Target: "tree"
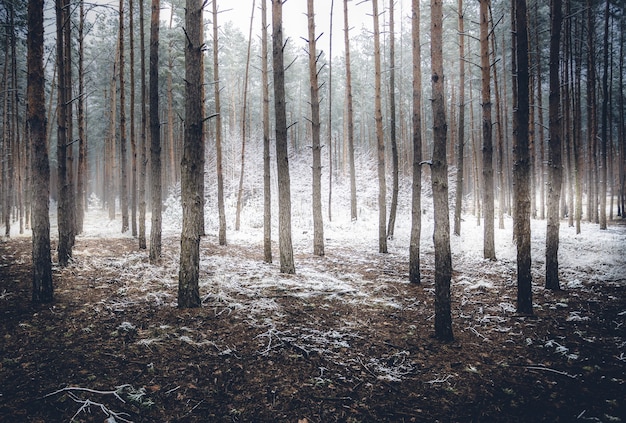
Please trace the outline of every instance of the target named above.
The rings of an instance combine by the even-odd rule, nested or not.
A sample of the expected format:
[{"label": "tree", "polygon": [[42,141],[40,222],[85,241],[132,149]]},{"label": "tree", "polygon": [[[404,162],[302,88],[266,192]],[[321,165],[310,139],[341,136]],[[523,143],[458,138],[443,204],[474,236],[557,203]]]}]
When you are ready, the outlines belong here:
[{"label": "tree", "polygon": [[422,100],[421,96],[422,88],[421,56],[420,35],[420,11],[419,0],[412,0],[412,73],[413,77],[412,98],[412,140],[413,144],[412,183],[411,236],[409,254],[409,276],[410,282],[417,284],[421,282],[420,269],[421,212],[421,190],[422,180],[421,176],[422,154],[422,124],[421,120]]},{"label": "tree", "polygon": [[137,158],[136,128],[135,123],[135,53],[134,30],[134,4],[133,0],[129,0],[129,50],[130,86],[130,131],[131,161],[131,206],[131,232],[132,236],[137,236],[137,179],[138,175]]},{"label": "tree", "polygon": [[272,44],[274,87],[276,150],[278,180],[279,210],[279,239],[280,269],[281,273],[294,274],[295,270],[291,232],[291,202],[287,136],[284,63],[283,50],[282,7],[282,0],[272,0],[272,25],[273,37]]},{"label": "tree", "polygon": [[459,42],[459,103],[458,126],[457,137],[458,135],[457,148],[457,172],[456,177],[454,227],[454,234],[458,236],[461,234],[461,220],[463,197],[464,165],[465,124],[465,46],[464,17],[463,0],[458,0],[458,20]]},{"label": "tree", "polygon": [[599,185],[600,207],[600,213],[599,217],[600,229],[607,229],[606,201],[607,191],[607,179],[608,175],[607,170],[608,125],[609,82],[608,84],[609,74],[609,31],[610,9],[610,0],[606,0],[604,28],[603,56],[604,68],[602,79],[602,88],[603,96],[601,118],[601,134],[600,138],[601,146],[601,160],[600,164],[601,168]]},{"label": "tree", "polygon": [[71,43],[67,38],[68,33],[64,28],[72,26],[68,23],[69,11],[65,0],[55,0],[55,4],[57,31],[56,54],[58,75],[57,134],[57,146],[58,200],[58,226],[59,238],[57,250],[58,254],[58,261],[61,266],[67,266],[72,254],[74,224],[72,220],[71,207],[71,193],[72,187],[68,173],[68,147],[70,134],[68,128],[70,103],[69,92],[66,86],[68,82],[67,72],[71,72],[69,59],[66,55],[65,43]]},{"label": "tree", "polygon": [[386,198],[385,155],[385,147],[383,133],[381,89],[381,63],[380,40],[379,27],[378,4],[378,0],[372,0],[373,10],[374,42],[375,82],[375,122],[376,126],[378,182],[379,187],[378,196],[379,218],[378,232],[379,244],[379,253],[387,253],[386,214]]},{"label": "tree", "polygon": [[316,47],[316,42],[314,12],[313,0],[307,0],[308,32],[308,45],[309,67],[311,117],[312,137],[312,210],[314,230],[314,240],[313,244],[314,254],[320,256],[324,256],[324,234],[321,199],[321,161],[320,126],[319,93],[317,61],[318,57]]},{"label": "tree", "polygon": [[85,183],[87,171],[87,147],[85,114],[86,108],[85,104],[84,79],[84,23],[85,19],[84,6],[84,1],[80,0],[80,14],[78,40],[79,46],[78,69],[78,74],[79,82],[78,87],[79,91],[78,96],[78,127],[79,135],[78,139],[79,145],[79,150],[76,189],[76,232],[80,234],[83,230],[84,217],[86,200],[86,192]]},{"label": "tree", "polygon": [[549,145],[547,167],[548,167],[547,202],[546,262],[546,289],[560,290],[558,271],[559,224],[560,222],[559,207],[561,191],[562,174],[561,151],[561,124],[559,112],[560,98],[559,56],[560,52],[560,33],[562,19],[561,0],[552,0],[551,7],[550,52],[549,84],[550,88],[549,99]]},{"label": "tree", "polygon": [[533,313],[532,302],[531,245],[530,212],[531,205],[530,198],[530,158],[528,134],[529,122],[529,83],[527,13],[526,0],[512,0],[512,30],[513,38],[512,42],[513,104],[513,142],[514,164],[513,168],[515,207],[514,212],[514,235],[517,251],[517,312],[529,315]]},{"label": "tree", "polygon": [[50,246],[50,222],[49,218],[50,172],[47,145],[45,98],[45,77],[43,60],[44,52],[44,0],[30,0],[28,4],[28,25],[27,44],[28,50],[27,71],[28,120],[29,136],[32,147],[31,165],[32,173],[32,233],[33,283],[32,301],[36,303],[52,302],[53,298],[53,285]]},{"label": "tree", "polygon": [[434,232],[433,236],[435,249],[435,338],[444,341],[452,341],[453,337],[451,313],[451,302],[450,285],[452,273],[448,195],[447,156],[446,152],[447,142],[447,129],[444,96],[444,87],[442,27],[443,19],[442,0],[431,0],[431,53],[433,125],[433,147],[431,171],[431,175],[434,209]]},{"label": "tree", "polygon": [[151,144],[150,148],[151,164],[151,174],[152,184],[151,188],[152,204],[151,234],[150,241],[150,254],[149,252],[150,263],[155,264],[159,263],[161,258],[162,216],[161,167],[161,148],[160,133],[159,110],[159,79],[158,75],[159,63],[159,30],[160,0],[152,0],[151,8],[150,53],[149,81],[150,113],[150,134]]},{"label": "tree", "polygon": [[271,226],[271,190],[270,157],[270,140],[269,101],[268,62],[268,42],[267,19],[267,0],[262,0],[262,95],[263,109],[262,113],[263,125],[263,170],[264,192],[264,260],[268,263],[272,263]]},{"label": "tree", "polygon": [[247,103],[249,76],[249,67],[251,51],[253,22],[255,6],[255,0],[252,0],[252,10],[250,20],[248,42],[245,71],[244,77],[243,98],[241,122],[241,134],[242,138],[241,151],[241,165],[238,191],[237,196],[236,218],[235,227],[236,232],[240,230],[240,218],[242,206],[243,194],[243,184],[244,180],[246,140],[246,125]]},{"label": "tree", "polygon": [[183,224],[181,236],[181,245],[178,292],[178,307],[183,308],[199,307],[201,303],[199,292],[199,250],[201,226],[199,222],[201,221],[204,194],[202,180],[204,173],[203,107],[204,103],[202,85],[203,30],[202,19],[202,0],[186,0],[185,31],[186,36],[185,53],[185,123],[183,153],[181,165],[181,194],[183,214]]},{"label": "tree", "polygon": [[121,230],[123,234],[129,230],[129,217],[128,213],[129,209],[128,200],[128,176],[127,153],[126,127],[125,94],[125,80],[124,76],[125,72],[125,52],[124,16],[124,0],[119,0],[119,71],[120,85],[119,90],[120,100],[120,104],[119,108],[120,112],[120,163],[121,170],[120,191],[120,201],[122,216],[122,226]]},{"label": "tree", "polygon": [[389,0],[389,33],[390,38],[389,43],[389,64],[390,68],[389,73],[389,103],[390,119],[389,123],[390,127],[390,139],[392,158],[392,164],[393,168],[392,173],[393,177],[392,186],[392,197],[390,207],[387,235],[390,239],[393,238],[397,211],[399,187],[399,164],[398,149],[396,131],[396,112],[395,89],[395,39],[394,16],[394,0]]},{"label": "tree", "polygon": [[224,200],[224,187],[222,149],[222,124],[220,88],[218,50],[219,45],[218,38],[218,23],[217,0],[214,0],[212,9],[213,23],[213,64],[214,80],[213,82],[214,88],[216,122],[215,136],[216,154],[217,188],[218,212],[219,220],[218,239],[219,245],[227,245],[226,232],[226,222]]},{"label": "tree", "polygon": [[328,149],[329,167],[328,190],[328,217],[329,221],[332,221],[332,199],[333,177],[333,147],[332,134],[333,130],[332,125],[332,103],[333,105],[332,96],[333,91],[332,78],[333,74],[332,69],[332,60],[333,20],[334,0],[331,0],[330,9],[330,17],[329,15],[330,23],[329,36],[328,73],[328,122],[327,126],[328,130]]},{"label": "tree", "polygon": [[139,15],[140,37],[140,61],[141,83],[140,93],[141,99],[141,106],[140,141],[139,149],[140,154],[138,189],[139,229],[138,238],[139,249],[147,249],[146,236],[146,187],[147,165],[147,137],[146,130],[147,130],[146,89],[145,43],[144,16],[144,0],[139,0]]},{"label": "tree", "polygon": [[494,231],[494,192],[493,159],[492,121],[491,102],[490,77],[491,65],[490,67],[489,38],[489,12],[490,0],[480,0],[480,45],[482,85],[482,132],[483,138],[482,149],[483,169],[482,167],[483,181],[484,241],[484,259],[496,260],[495,250]]},{"label": "tree", "polygon": [[344,39],[346,82],[346,101],[348,148],[348,155],[350,179],[350,186],[351,220],[354,221],[357,219],[357,208],[356,183],[354,153],[354,119],[353,106],[352,83],[350,57],[348,9],[348,0],[343,0],[344,22]]}]

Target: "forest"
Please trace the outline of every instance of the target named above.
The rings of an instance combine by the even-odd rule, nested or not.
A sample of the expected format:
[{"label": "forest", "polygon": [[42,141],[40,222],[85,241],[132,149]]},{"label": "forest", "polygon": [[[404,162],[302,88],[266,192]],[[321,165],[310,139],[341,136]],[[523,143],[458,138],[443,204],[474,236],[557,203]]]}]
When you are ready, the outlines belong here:
[{"label": "forest", "polygon": [[0,422],[197,422],[569,421],[620,422],[626,417],[626,165],[624,63],[626,4],[623,0],[246,0],[4,0],[0,6],[0,231]]}]

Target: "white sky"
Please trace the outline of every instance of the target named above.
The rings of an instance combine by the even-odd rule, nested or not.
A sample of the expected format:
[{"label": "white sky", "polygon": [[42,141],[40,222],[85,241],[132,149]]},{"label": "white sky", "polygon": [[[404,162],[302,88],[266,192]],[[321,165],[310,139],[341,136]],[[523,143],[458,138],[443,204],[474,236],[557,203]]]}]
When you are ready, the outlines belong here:
[{"label": "white sky", "polygon": [[[307,4],[306,0],[287,0],[283,7],[283,22],[285,34],[295,43],[303,43],[301,37],[307,38],[307,21],[306,12]],[[224,11],[219,17],[220,22],[233,21],[247,37],[252,9],[252,0],[240,0],[234,1],[218,0],[218,10]],[[372,28],[372,1],[350,0],[348,5],[351,36],[359,33],[362,26]],[[331,0],[315,0],[315,12],[316,34],[324,33],[318,41],[318,49],[323,49],[327,54],[330,34],[330,20]],[[344,46],[343,19],[343,0],[334,0],[333,9],[333,56],[342,51]],[[394,15],[396,22],[400,22],[401,12],[404,17],[410,13],[410,0],[395,0],[395,8]],[[253,36],[260,33],[261,13],[261,0],[256,0],[255,7]],[[380,17],[381,28],[386,19],[386,13],[389,4],[389,0],[378,0],[379,14],[385,14]],[[271,2],[268,0],[268,23],[271,24]],[[397,24],[396,32],[400,30]]]}]

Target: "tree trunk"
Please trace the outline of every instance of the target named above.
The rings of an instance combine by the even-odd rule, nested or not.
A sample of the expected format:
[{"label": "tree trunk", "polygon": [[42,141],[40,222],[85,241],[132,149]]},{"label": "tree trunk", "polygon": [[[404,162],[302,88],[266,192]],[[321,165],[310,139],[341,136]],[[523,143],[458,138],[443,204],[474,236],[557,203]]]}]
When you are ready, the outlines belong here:
[{"label": "tree trunk", "polygon": [[272,254],[271,231],[272,222],[271,215],[271,185],[270,152],[270,132],[269,103],[268,58],[267,0],[262,0],[262,86],[263,108],[262,114],[263,120],[263,169],[264,191],[264,261],[267,263],[273,263]]},{"label": "tree trunk", "polygon": [[139,170],[138,193],[139,223],[138,239],[139,249],[147,249],[146,236],[146,193],[147,155],[147,137],[146,130],[147,130],[146,89],[145,43],[144,14],[144,0],[139,0],[139,15],[140,37],[140,61],[141,83],[141,118],[139,154],[140,156]]},{"label": "tree trunk", "polygon": [[291,212],[290,181],[288,155],[285,90],[284,62],[283,51],[282,0],[272,0],[272,23],[273,39],[272,37],[275,112],[276,154],[278,179],[279,211],[279,237],[280,269],[281,273],[294,274],[295,270],[291,232]]},{"label": "tree trunk", "polygon": [[160,0],[152,0],[150,44],[149,92],[150,102],[150,132],[151,146],[150,150],[151,162],[151,173],[152,185],[151,189],[152,205],[152,211],[150,245],[149,259],[151,264],[160,264],[161,256],[162,218],[162,195],[161,172],[161,147],[159,113],[159,80],[158,76],[159,64],[159,58],[158,54],[159,46],[159,28]]},{"label": "tree trunk", "polygon": [[348,148],[348,155],[350,179],[350,192],[351,214],[351,221],[357,220],[357,208],[356,183],[354,153],[354,140],[353,101],[352,90],[350,57],[349,36],[348,9],[348,0],[344,0],[343,4],[344,14],[344,42],[345,56],[346,78],[346,96]]},{"label": "tree trunk", "polygon": [[379,189],[378,196],[379,218],[378,232],[379,246],[379,253],[387,253],[386,214],[386,176],[385,153],[385,148],[383,132],[381,89],[381,63],[380,40],[379,27],[378,4],[378,0],[372,0],[373,10],[374,42],[375,82],[375,116],[377,147],[378,167],[378,181]]},{"label": "tree trunk", "polygon": [[79,135],[78,139],[79,145],[78,164],[76,188],[76,233],[82,233],[83,229],[86,199],[86,189],[85,189],[87,174],[87,147],[85,114],[84,69],[84,22],[85,18],[84,9],[84,1],[80,0],[80,16],[78,40],[79,44],[78,73],[79,82],[78,107],[78,127]]},{"label": "tree trunk", "polygon": [[52,302],[53,298],[53,285],[50,246],[50,221],[49,217],[50,177],[50,171],[47,146],[45,98],[44,47],[44,0],[30,0],[28,4],[28,23],[27,42],[28,52],[27,65],[28,69],[27,76],[27,115],[29,131],[29,137],[32,147],[31,165],[32,171],[32,233],[33,283],[32,301],[36,303]]},{"label": "tree trunk", "polygon": [[[503,123],[504,119],[503,114],[503,110],[496,63],[496,44],[495,35],[491,35],[491,58],[493,58],[493,71],[494,91],[496,102],[496,118],[497,122],[496,126],[497,152],[497,171],[499,188],[498,203],[498,215],[499,229],[505,229],[504,221],[505,199],[507,190],[506,189],[504,170],[504,153],[505,147],[504,140]],[[491,23],[490,32],[494,31],[494,26],[492,13],[490,7],[490,17]]]},{"label": "tree trunk", "polygon": [[242,138],[241,149],[241,163],[239,183],[237,195],[237,202],[236,213],[235,230],[240,231],[240,221],[242,206],[245,163],[246,137],[246,127],[247,105],[249,65],[251,52],[252,34],[253,22],[255,6],[255,0],[253,0],[250,21],[248,42],[245,71],[243,93],[243,100],[241,122],[241,134]]},{"label": "tree trunk", "polygon": [[559,283],[558,266],[559,224],[559,207],[561,191],[562,170],[561,155],[561,123],[559,114],[560,94],[559,62],[560,42],[560,32],[562,19],[561,0],[552,0],[550,48],[550,83],[549,106],[549,131],[550,135],[548,155],[548,206],[546,241],[546,288],[554,290],[560,289]]},{"label": "tree trunk", "polygon": [[68,62],[65,56],[65,38],[68,34],[64,30],[64,26],[70,26],[67,22],[67,3],[63,0],[55,0],[57,31],[57,56],[58,80],[57,131],[57,149],[58,195],[58,226],[59,238],[57,250],[59,266],[67,266],[72,254],[72,234],[73,228],[70,210],[71,204],[70,195],[71,185],[68,179],[68,146],[69,142],[68,125],[68,112],[69,104],[68,91],[66,87],[67,82]]},{"label": "tree trunk", "polygon": [[130,89],[130,128],[131,164],[131,187],[130,192],[131,196],[130,201],[131,217],[131,233],[133,237],[137,236],[137,152],[136,137],[135,114],[135,60],[134,55],[135,51],[134,34],[134,4],[133,0],[129,0],[129,45]]},{"label": "tree trunk", "polygon": [[463,0],[458,0],[458,20],[459,42],[459,99],[458,128],[457,135],[458,139],[457,144],[457,164],[455,210],[454,221],[454,234],[458,236],[461,234],[461,220],[463,200],[464,164],[465,123],[465,46],[464,17]]},{"label": "tree trunk", "polygon": [[420,261],[421,217],[421,191],[422,179],[421,174],[422,152],[422,142],[421,131],[422,123],[421,119],[422,99],[422,83],[421,60],[420,31],[420,13],[419,0],[412,0],[412,74],[413,78],[412,97],[412,138],[413,156],[412,171],[413,171],[412,182],[411,235],[409,253],[409,278],[411,283],[421,284]]},{"label": "tree trunk", "polygon": [[311,119],[312,137],[312,209],[314,232],[313,249],[315,255],[324,256],[324,233],[321,198],[321,159],[320,128],[319,93],[318,78],[316,41],[313,0],[307,0],[308,32],[308,45],[309,67],[310,91]]},{"label": "tree trunk", "polygon": [[530,157],[528,133],[530,108],[529,103],[529,73],[528,50],[527,15],[526,0],[512,0],[512,64],[513,86],[513,146],[514,162],[513,171],[515,206],[514,211],[514,235],[517,252],[517,312],[521,314],[533,315],[532,299],[531,242],[530,216],[531,212],[530,189]]},{"label": "tree trunk", "polygon": [[120,0],[119,5],[119,52],[120,104],[119,108],[120,112],[120,165],[121,169],[120,192],[120,201],[122,216],[122,225],[121,232],[124,233],[129,230],[128,181],[127,150],[126,130],[125,91],[125,61],[124,11],[124,0]]},{"label": "tree trunk", "polygon": [[333,18],[334,0],[331,0],[330,7],[330,26],[329,35],[328,76],[328,121],[327,125],[328,129],[328,147],[329,167],[328,190],[328,217],[329,221],[332,221],[332,196],[333,174],[334,169],[333,164],[333,156],[332,127],[332,103],[333,105],[332,97],[333,93],[332,84],[332,53],[333,25]]},{"label": "tree trunk", "polygon": [[603,94],[601,122],[601,136],[600,138],[601,146],[599,191],[600,201],[600,210],[599,219],[600,229],[607,229],[606,199],[607,195],[607,165],[608,125],[608,118],[609,86],[608,82],[609,66],[609,38],[610,0],[606,0],[606,6],[605,11],[603,53],[604,68],[602,80],[602,90]]},{"label": "tree trunk", "polygon": [[482,145],[483,169],[483,199],[484,221],[484,259],[495,260],[494,221],[495,221],[494,210],[494,193],[493,160],[492,119],[491,104],[489,45],[489,0],[480,0],[480,39],[481,61],[482,87],[482,127],[483,141]]},{"label": "tree trunk", "polygon": [[434,209],[434,232],[433,236],[435,249],[435,337],[440,340],[448,342],[454,339],[452,328],[450,283],[452,275],[452,266],[450,244],[450,234],[448,196],[448,184],[446,151],[447,143],[447,128],[445,112],[442,33],[443,15],[441,0],[431,0],[431,41],[433,128],[433,150],[431,174]]},{"label": "tree trunk", "polygon": [[213,1],[212,13],[213,19],[213,65],[214,79],[213,83],[214,87],[216,122],[215,136],[216,148],[217,193],[219,222],[218,237],[219,245],[227,245],[226,230],[226,221],[224,201],[224,187],[222,149],[222,124],[219,71],[218,50],[219,45],[218,38],[218,21],[217,2]]},{"label": "tree trunk", "polygon": [[201,226],[200,221],[203,199],[202,179],[204,175],[203,134],[203,114],[204,100],[202,96],[203,91],[202,58],[203,39],[202,32],[202,0],[186,0],[185,25],[186,42],[185,47],[185,122],[183,154],[181,165],[181,192],[183,215],[183,226],[181,236],[181,245],[178,292],[178,308],[200,307],[201,303],[199,292],[199,250]]},{"label": "tree trunk", "polygon": [[390,52],[389,63],[390,69],[389,76],[390,94],[389,98],[390,118],[390,138],[393,168],[392,195],[387,233],[388,238],[392,239],[394,234],[394,230],[397,211],[399,186],[399,166],[398,149],[396,135],[396,119],[395,84],[395,42],[394,19],[394,0],[389,0],[389,11],[390,15],[389,26],[389,46]]}]

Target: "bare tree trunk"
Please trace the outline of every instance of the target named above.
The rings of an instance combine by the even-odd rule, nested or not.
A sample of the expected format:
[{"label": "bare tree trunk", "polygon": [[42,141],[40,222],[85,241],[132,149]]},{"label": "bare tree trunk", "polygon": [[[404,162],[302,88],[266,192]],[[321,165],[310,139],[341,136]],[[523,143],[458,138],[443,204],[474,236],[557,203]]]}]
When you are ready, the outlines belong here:
[{"label": "bare tree trunk", "polygon": [[459,101],[458,105],[459,109],[458,115],[457,146],[457,164],[455,209],[454,222],[454,234],[458,236],[461,234],[461,221],[463,198],[464,170],[464,154],[465,132],[465,48],[464,15],[463,0],[458,0],[458,20],[459,42]]},{"label": "bare tree trunk", "polygon": [[122,226],[121,230],[123,234],[129,230],[128,182],[127,147],[126,133],[125,88],[125,61],[124,11],[124,0],[120,0],[119,5],[119,45],[120,93],[120,164],[121,170],[120,193],[120,201],[122,216]]},{"label": "bare tree trunk", "polygon": [[[496,40],[495,35],[491,35],[491,58],[493,58],[493,72],[494,90],[496,102],[496,114],[497,124],[496,128],[497,150],[497,171],[499,188],[498,203],[498,215],[499,229],[505,229],[504,222],[504,217],[506,188],[504,172],[504,148],[505,150],[503,124],[504,118],[501,97],[501,92],[499,88],[499,82],[496,62]],[[490,31],[494,31],[492,10],[489,7],[491,24]]]},{"label": "bare tree trunk", "polygon": [[86,135],[84,77],[84,22],[85,18],[84,9],[84,1],[80,0],[80,16],[78,40],[79,44],[78,73],[79,82],[78,107],[78,126],[79,136],[78,140],[79,144],[78,167],[77,175],[76,196],[76,229],[77,233],[82,233],[83,229],[86,198],[86,189],[85,189],[87,174],[87,142]]},{"label": "bare tree trunk", "polygon": [[390,15],[389,26],[390,38],[389,45],[390,53],[389,62],[390,70],[389,75],[390,95],[389,99],[390,115],[390,138],[393,170],[392,171],[393,178],[392,185],[392,195],[387,233],[388,238],[392,239],[394,234],[394,230],[397,211],[399,184],[399,166],[398,149],[396,135],[396,117],[395,84],[395,41],[394,18],[394,0],[389,0],[389,11]]},{"label": "bare tree trunk", "polygon": [[413,78],[412,97],[412,128],[413,158],[412,169],[413,173],[412,184],[411,237],[409,251],[409,278],[411,283],[421,284],[420,261],[421,217],[421,195],[422,179],[421,175],[422,153],[422,142],[421,131],[422,123],[421,119],[422,99],[422,83],[421,60],[420,31],[420,13],[419,0],[412,0],[412,74]]},{"label": "bare tree trunk", "polygon": [[434,232],[433,236],[435,249],[435,337],[442,341],[448,342],[454,339],[452,328],[450,283],[452,275],[452,266],[450,244],[450,234],[448,196],[448,184],[446,152],[447,142],[447,128],[445,112],[442,33],[443,15],[441,0],[431,0],[431,42],[433,126],[433,151],[431,173],[434,208]]},{"label": "bare tree trunk", "polygon": [[219,72],[218,49],[219,45],[218,30],[218,21],[217,2],[214,0],[212,8],[213,26],[213,65],[214,79],[213,83],[214,87],[216,122],[215,136],[216,148],[217,193],[219,223],[218,236],[219,245],[227,245],[226,230],[226,221],[224,201],[224,186],[222,148],[222,127],[221,104]]},{"label": "bare tree trunk", "polygon": [[[539,41],[539,25],[536,25],[535,40],[536,76],[537,88],[536,96],[538,115],[538,137],[536,137],[538,145],[537,151],[539,155],[538,166],[535,166],[533,178],[537,177],[537,185],[539,185],[539,195],[538,218],[542,220],[546,219],[545,200],[545,171],[544,167],[545,145],[545,133],[543,101],[543,75]],[[537,8],[534,9],[537,15]]]},{"label": "bare tree trunk", "polygon": [[33,286],[32,299],[33,303],[44,303],[53,301],[53,287],[50,239],[49,201],[50,193],[50,171],[47,146],[45,98],[44,47],[44,0],[30,0],[28,4],[28,24],[27,41],[28,53],[27,64],[28,68],[27,77],[27,108],[29,133],[28,137],[32,146],[31,166],[32,170],[32,249],[33,267],[32,282]]},{"label": "bare tree trunk", "polygon": [[116,212],[116,201],[115,184],[117,177],[116,157],[115,148],[117,135],[116,134],[117,98],[116,94],[117,82],[116,76],[119,54],[116,54],[116,58],[114,61],[110,85],[109,126],[105,150],[106,162],[105,166],[106,168],[106,186],[108,210],[108,216],[110,220],[114,220]]},{"label": "bare tree trunk", "polygon": [[375,116],[377,147],[378,167],[378,179],[379,191],[378,196],[379,218],[379,228],[378,232],[379,244],[379,253],[387,253],[386,218],[386,182],[385,147],[383,133],[381,94],[381,63],[380,40],[379,27],[378,4],[378,0],[372,0],[373,10],[374,42],[375,78]]},{"label": "bare tree trunk", "polygon": [[530,189],[530,163],[529,138],[528,134],[530,109],[529,104],[529,74],[528,51],[527,14],[526,0],[512,0],[512,64],[513,86],[513,141],[514,165],[513,170],[515,203],[514,212],[514,235],[517,252],[517,313],[533,315],[532,296],[531,247],[530,216],[531,212]]},{"label": "bare tree trunk", "polygon": [[63,0],[55,0],[57,31],[57,58],[58,74],[57,139],[57,161],[58,183],[58,226],[59,238],[57,250],[58,254],[58,261],[61,266],[67,266],[72,254],[72,234],[73,228],[70,211],[71,203],[70,196],[71,184],[68,178],[68,141],[69,137],[68,130],[68,115],[69,101],[66,86],[68,80],[66,76],[68,63],[65,56],[65,38],[67,34],[64,28],[67,24],[67,3]]},{"label": "bare tree trunk", "polygon": [[313,0],[307,0],[308,34],[308,45],[309,67],[312,139],[312,210],[314,230],[313,250],[315,255],[324,256],[324,234],[321,199],[321,145],[320,140],[321,136],[320,131],[319,90],[317,74],[318,74],[317,61],[318,57],[316,47],[315,25]]},{"label": "bare tree trunk", "polygon": [[596,81],[594,35],[595,31],[594,25],[595,21],[592,8],[593,4],[592,0],[587,0],[586,4],[587,8],[587,46],[588,50],[587,65],[588,72],[587,81],[587,140],[587,164],[588,168],[587,183],[587,210],[589,222],[595,222],[597,215],[596,188],[596,179],[597,173],[596,169],[597,159],[595,146],[597,133],[596,110]]},{"label": "bare tree trunk", "polygon": [[151,264],[159,264],[161,259],[162,215],[162,195],[161,172],[161,146],[159,114],[159,80],[158,76],[159,60],[158,52],[159,48],[159,28],[160,0],[152,0],[150,44],[150,67],[149,71],[150,115],[150,132],[151,146],[150,150],[151,160],[151,171],[152,187],[151,191],[152,203],[152,212],[150,246],[149,258]]},{"label": "bare tree trunk", "polygon": [[332,122],[332,103],[333,105],[332,97],[333,93],[332,86],[332,56],[333,22],[333,18],[334,0],[331,0],[330,9],[330,19],[329,42],[329,46],[328,65],[329,69],[328,74],[329,75],[328,80],[329,84],[328,93],[328,147],[329,167],[328,214],[329,221],[332,221],[332,196],[333,174],[334,169],[333,164]]},{"label": "bare tree trunk", "polygon": [[352,85],[351,78],[350,50],[349,43],[348,5],[348,0],[344,0],[343,4],[344,14],[344,40],[346,75],[346,96],[348,148],[348,156],[350,175],[351,221],[357,220],[357,208],[356,183],[354,153],[354,133],[353,110]]},{"label": "bare tree trunk", "polygon": [[273,59],[274,89],[275,112],[276,154],[278,177],[279,211],[279,237],[280,269],[281,273],[294,274],[295,270],[291,232],[291,212],[290,181],[288,155],[285,91],[284,63],[283,50],[282,7],[282,0],[272,0],[272,35]]},{"label": "bare tree trunk", "polygon": [[134,5],[133,0],[129,0],[129,33],[130,53],[129,57],[130,77],[130,136],[131,156],[132,160],[131,167],[131,188],[130,192],[131,196],[131,233],[133,237],[137,236],[137,170],[137,153],[136,136],[135,113],[135,60],[134,55],[135,51],[134,32]]},{"label": "bare tree trunk", "polygon": [[559,283],[558,266],[559,224],[559,206],[561,191],[562,170],[561,155],[561,123],[559,114],[560,96],[559,63],[560,41],[560,32],[562,19],[561,0],[552,0],[551,11],[550,64],[549,125],[550,138],[548,156],[548,207],[546,241],[546,288],[554,290],[560,289]]},{"label": "bare tree trunk", "polygon": [[181,236],[181,245],[178,292],[178,308],[185,308],[199,307],[201,303],[199,292],[199,250],[201,227],[201,220],[204,196],[202,180],[204,176],[204,167],[203,110],[204,106],[202,64],[203,33],[202,16],[203,0],[186,0],[185,31],[186,36],[185,53],[185,132],[181,169],[181,193],[183,213],[183,226]]},{"label": "bare tree trunk", "polygon": [[241,151],[241,163],[239,183],[237,198],[235,229],[236,231],[240,231],[240,221],[243,196],[243,188],[245,164],[246,134],[247,98],[248,90],[248,81],[250,57],[251,53],[252,33],[253,23],[255,4],[255,0],[252,0],[252,10],[250,20],[248,43],[244,80],[243,95],[243,100],[241,122],[241,134],[242,138]]},{"label": "bare tree trunk", "polygon": [[607,195],[607,176],[608,178],[607,168],[608,122],[608,117],[609,87],[608,81],[609,67],[609,44],[608,40],[609,36],[610,0],[606,0],[604,31],[604,44],[603,48],[604,52],[603,56],[604,66],[602,81],[602,88],[603,96],[601,121],[601,146],[599,192],[600,200],[600,213],[599,217],[600,229],[607,229],[606,199]]},{"label": "bare tree trunk", "polygon": [[270,146],[269,94],[268,61],[267,0],[262,0],[262,85],[263,107],[263,169],[264,191],[264,259],[266,263],[273,263],[272,255],[271,232],[272,221],[271,216],[271,191]]},{"label": "bare tree trunk", "polygon": [[482,87],[482,127],[483,141],[482,145],[483,161],[483,194],[484,226],[484,259],[495,260],[494,221],[495,221],[494,208],[493,152],[491,98],[490,80],[489,27],[489,15],[488,11],[490,0],[480,0],[480,39],[481,61]]},{"label": "bare tree trunk", "polygon": [[139,224],[138,243],[140,249],[147,249],[146,236],[146,193],[147,155],[147,136],[146,132],[147,128],[146,91],[146,75],[145,52],[144,6],[144,0],[139,0],[139,15],[140,37],[140,61],[141,83],[141,120],[139,154],[140,158],[139,169],[138,194],[139,218]]}]

